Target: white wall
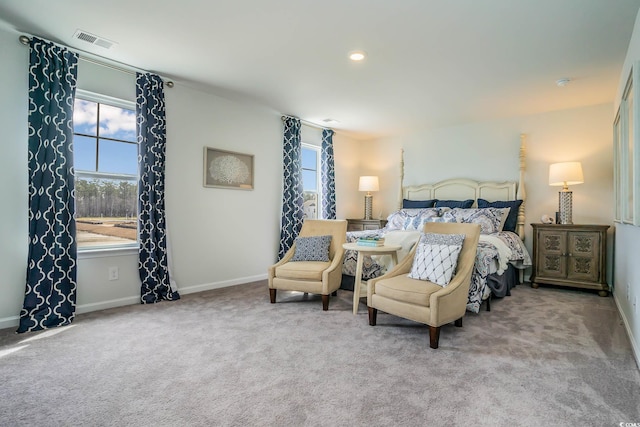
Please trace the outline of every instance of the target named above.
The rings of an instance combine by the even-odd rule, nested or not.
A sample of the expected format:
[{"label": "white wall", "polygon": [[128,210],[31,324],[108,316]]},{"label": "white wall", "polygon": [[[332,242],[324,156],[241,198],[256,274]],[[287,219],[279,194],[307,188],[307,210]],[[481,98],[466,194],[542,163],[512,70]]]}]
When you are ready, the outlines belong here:
[{"label": "white wall", "polygon": [[[637,261],[640,250],[640,227],[636,227],[626,224],[617,223],[615,226],[616,230],[615,249],[616,256],[615,261],[615,289],[614,296],[625,325],[629,333],[636,356],[636,361],[640,366],[640,265]],[[633,63],[640,60],[640,12],[637,17],[634,29],[620,78],[618,92],[611,117],[613,117],[619,105],[622,94]],[[636,303],[634,308],[634,300]]]},{"label": "white wall", "polygon": [[[174,275],[182,294],[266,278],[266,268],[276,260],[278,250],[281,195],[282,160],[282,122],[278,113],[262,107],[234,102],[184,85],[177,81],[174,88],[166,88],[167,124],[166,204],[169,236],[172,248]],[[0,270],[2,277],[0,284],[0,328],[17,326],[25,288],[28,228],[27,217],[27,77],[28,49],[18,42],[18,33],[0,28],[0,124],[4,135],[0,167],[2,175],[0,221]],[[137,254],[128,252],[114,252],[106,256],[80,255],[78,263],[77,313],[139,302],[140,284],[137,269]],[[208,146],[255,155],[254,191],[203,188],[203,146]],[[347,217],[355,208],[353,201],[356,189],[359,143],[338,133],[335,137],[337,212],[339,218]],[[110,96],[131,100],[135,100],[135,81],[132,75],[80,61],[77,87]],[[108,268],[119,267],[119,281],[108,281]]]},{"label": "white wall", "polygon": [[[173,89],[166,90],[168,128],[167,133],[167,220],[173,249],[175,276],[178,286],[186,291],[198,290],[231,283],[241,283],[265,278],[267,266],[274,262],[277,254],[282,161],[282,124],[279,116],[265,110],[255,109],[185,87],[177,83]],[[203,187],[203,150],[205,146],[241,152],[254,155],[254,191],[249,191]]]}]

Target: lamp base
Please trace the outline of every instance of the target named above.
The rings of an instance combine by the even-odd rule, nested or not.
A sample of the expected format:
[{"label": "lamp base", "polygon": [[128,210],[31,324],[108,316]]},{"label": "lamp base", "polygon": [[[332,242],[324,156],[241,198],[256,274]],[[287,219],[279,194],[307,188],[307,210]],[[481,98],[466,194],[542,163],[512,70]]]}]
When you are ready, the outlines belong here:
[{"label": "lamp base", "polygon": [[572,219],[572,191],[559,191],[559,224],[573,224]]},{"label": "lamp base", "polygon": [[364,220],[371,220],[372,218],[372,195],[365,195]]}]

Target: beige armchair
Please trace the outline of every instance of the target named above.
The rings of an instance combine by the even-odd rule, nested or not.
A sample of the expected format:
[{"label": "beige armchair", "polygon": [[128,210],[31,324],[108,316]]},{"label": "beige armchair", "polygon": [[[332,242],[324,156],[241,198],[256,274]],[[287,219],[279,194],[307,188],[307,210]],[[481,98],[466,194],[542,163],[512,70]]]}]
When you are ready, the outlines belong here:
[{"label": "beige armchair", "polygon": [[440,326],[454,321],[456,326],[461,327],[467,304],[471,276],[475,261],[480,232],[480,226],[476,224],[448,223],[427,223],[424,228],[425,232],[444,234],[465,234],[464,242],[458,257],[456,272],[447,286],[443,287],[431,282],[409,278],[417,245],[404,260],[393,269],[381,277],[369,280],[367,290],[367,300],[369,315],[369,325],[376,326],[378,310],[429,325],[430,348],[438,349]]},{"label": "beige armchair", "polygon": [[298,237],[330,235],[332,236],[329,248],[329,261],[291,261],[296,249],[295,243],[280,261],[268,269],[268,283],[271,303],[275,303],[277,289],[288,290],[322,295],[323,310],[328,310],[330,294],[336,295],[341,283],[342,275],[342,265],[344,253],[343,245],[346,239],[347,220],[305,220]]}]

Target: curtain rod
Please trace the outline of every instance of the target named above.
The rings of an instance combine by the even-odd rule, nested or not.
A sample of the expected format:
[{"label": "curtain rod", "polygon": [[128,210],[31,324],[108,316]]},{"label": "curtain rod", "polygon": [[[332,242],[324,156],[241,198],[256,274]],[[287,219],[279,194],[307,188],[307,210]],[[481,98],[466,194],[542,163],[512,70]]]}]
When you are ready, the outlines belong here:
[{"label": "curtain rod", "polygon": [[294,116],[286,115],[284,115],[281,118],[284,122],[285,118],[294,118],[300,120],[301,124],[305,125],[309,127],[320,129],[324,129],[333,130],[333,129],[316,124],[302,119],[300,119]]},{"label": "curtain rod", "polygon": [[[97,56],[103,58],[99,55],[96,55],[86,51],[65,46],[68,49],[76,53],[81,54],[81,57],[79,54],[79,59],[83,60],[90,63],[108,68],[121,72],[134,75],[139,71],[142,72],[147,72],[147,71],[116,61],[112,61],[118,63],[122,65],[123,67],[118,66],[86,56],[87,55],[92,55]],[[18,39],[23,45],[28,46],[31,40],[28,36],[24,35],[20,35]],[[165,83],[167,87],[171,88],[174,86],[174,82],[168,79]]]}]

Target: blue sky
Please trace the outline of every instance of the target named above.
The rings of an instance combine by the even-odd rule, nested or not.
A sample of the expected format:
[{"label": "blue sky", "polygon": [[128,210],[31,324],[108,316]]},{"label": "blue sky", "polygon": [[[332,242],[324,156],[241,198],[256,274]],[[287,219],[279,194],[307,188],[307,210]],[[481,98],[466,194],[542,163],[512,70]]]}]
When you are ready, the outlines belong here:
[{"label": "blue sky", "polygon": [[[302,147],[302,157],[301,161],[303,170],[302,169],[303,189],[305,191],[317,191],[317,174],[316,169],[318,164],[317,161],[318,152],[315,150]],[[304,170],[306,169],[313,169],[311,170]]]},{"label": "blue sky", "polygon": [[98,109],[97,103],[76,98],[74,109],[74,132],[91,135],[95,137],[74,136],[74,166],[77,171],[96,171],[96,152],[98,148],[98,172],[129,174],[137,174],[137,161],[138,147],[136,143],[136,124],[134,111],[103,104],[100,105],[100,119],[99,128],[100,137],[116,138],[133,143],[119,142],[102,139],[96,144]]}]

